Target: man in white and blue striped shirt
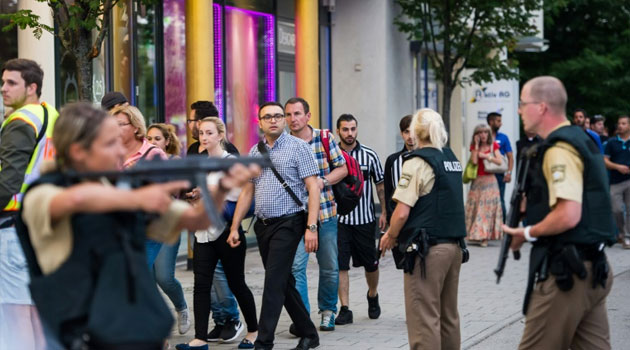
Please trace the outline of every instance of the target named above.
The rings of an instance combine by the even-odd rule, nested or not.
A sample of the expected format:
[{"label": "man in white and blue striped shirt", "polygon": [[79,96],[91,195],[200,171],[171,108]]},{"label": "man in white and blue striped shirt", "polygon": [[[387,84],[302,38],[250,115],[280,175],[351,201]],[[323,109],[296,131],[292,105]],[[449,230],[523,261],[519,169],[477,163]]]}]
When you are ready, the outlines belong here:
[{"label": "man in white and blue striped shirt", "polygon": [[376,221],[373,197],[373,188],[372,181],[375,185],[382,210],[382,214],[379,220],[379,228],[384,231],[386,224],[386,214],[384,188],[384,175],[380,160],[375,151],[357,141],[358,123],[355,117],[349,114],[342,114],[337,121],[337,131],[341,141],[339,145],[351,156],[355,158],[361,167],[364,177],[364,187],[362,197],[356,208],[348,214],[339,216],[338,223],[339,293],[341,308],[335,322],[339,325],[352,323],[352,312],[349,308],[349,282],[348,275],[350,258],[352,258],[353,266],[357,267],[364,266],[366,278],[369,290],[367,294],[368,306],[368,316],[372,319],[377,319],[380,315],[380,309],[377,290],[379,277],[378,264],[380,255],[377,248],[376,228]]}]

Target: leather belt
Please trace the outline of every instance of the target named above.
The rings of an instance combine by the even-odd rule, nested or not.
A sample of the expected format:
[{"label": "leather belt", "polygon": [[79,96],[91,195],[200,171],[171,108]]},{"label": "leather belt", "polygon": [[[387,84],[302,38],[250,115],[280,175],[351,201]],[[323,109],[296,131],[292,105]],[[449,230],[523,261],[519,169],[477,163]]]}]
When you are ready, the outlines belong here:
[{"label": "leather belt", "polygon": [[276,223],[289,219],[296,218],[300,216],[304,216],[305,215],[305,211],[298,211],[298,212],[277,217],[273,218],[269,218],[265,219],[266,218],[257,217],[260,222],[267,226],[268,225],[276,224]]}]

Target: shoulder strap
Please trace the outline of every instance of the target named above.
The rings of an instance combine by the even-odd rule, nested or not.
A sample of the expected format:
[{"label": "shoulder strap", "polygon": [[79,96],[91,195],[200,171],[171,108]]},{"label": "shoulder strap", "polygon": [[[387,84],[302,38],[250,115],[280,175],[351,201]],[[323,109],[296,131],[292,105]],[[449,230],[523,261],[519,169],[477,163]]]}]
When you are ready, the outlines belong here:
[{"label": "shoulder strap", "polygon": [[[282,177],[278,172],[270,159],[271,163],[270,168],[275,176],[281,184],[282,186],[288,193],[296,203],[299,207],[303,207],[303,203],[297,196]],[[257,145],[258,151],[263,155],[269,155],[265,145],[263,141],[259,141]]]},{"label": "shoulder strap", "polygon": [[42,128],[37,136],[35,146],[35,149],[44,136],[45,137],[47,129],[48,123],[48,111],[46,107],[42,104],[42,105],[44,112],[44,118]]},{"label": "shoulder strap", "polygon": [[153,149],[157,148],[158,147],[151,145],[153,146],[151,146],[143,153],[139,159],[145,159],[146,157]]}]

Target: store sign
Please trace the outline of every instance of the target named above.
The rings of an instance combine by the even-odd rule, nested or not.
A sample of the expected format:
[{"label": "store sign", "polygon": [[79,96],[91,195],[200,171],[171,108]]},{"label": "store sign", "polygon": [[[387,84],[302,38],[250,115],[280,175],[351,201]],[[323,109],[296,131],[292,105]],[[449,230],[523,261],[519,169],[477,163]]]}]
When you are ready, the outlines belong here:
[{"label": "store sign", "polygon": [[295,44],[296,40],[295,33],[295,25],[290,22],[278,21],[278,52],[293,55],[295,55]]}]

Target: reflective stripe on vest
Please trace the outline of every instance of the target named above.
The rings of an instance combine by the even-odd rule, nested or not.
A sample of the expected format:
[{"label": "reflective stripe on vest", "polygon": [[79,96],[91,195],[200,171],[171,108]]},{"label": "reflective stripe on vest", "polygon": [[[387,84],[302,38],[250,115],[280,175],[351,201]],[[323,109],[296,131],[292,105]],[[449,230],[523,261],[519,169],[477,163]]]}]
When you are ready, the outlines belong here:
[{"label": "reflective stripe on vest", "polygon": [[28,124],[34,128],[36,138],[38,137],[44,122],[44,108],[48,109],[48,121],[47,130],[43,131],[45,134],[35,148],[25,172],[24,180],[19,193],[15,194],[2,211],[15,211],[19,210],[23,195],[29,185],[35,181],[40,176],[39,168],[44,160],[53,158],[55,153],[51,141],[53,127],[58,114],[54,108],[50,107],[44,103],[40,105],[30,104],[19,109],[10,115],[2,124],[2,129],[11,122],[15,120],[20,120]]}]

